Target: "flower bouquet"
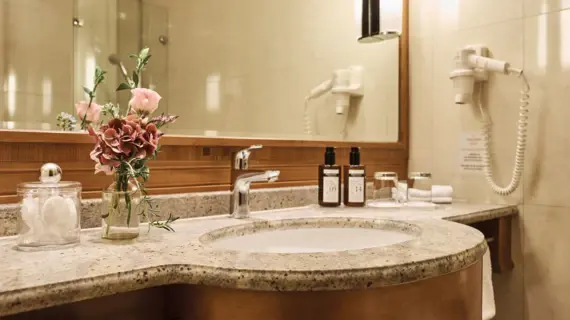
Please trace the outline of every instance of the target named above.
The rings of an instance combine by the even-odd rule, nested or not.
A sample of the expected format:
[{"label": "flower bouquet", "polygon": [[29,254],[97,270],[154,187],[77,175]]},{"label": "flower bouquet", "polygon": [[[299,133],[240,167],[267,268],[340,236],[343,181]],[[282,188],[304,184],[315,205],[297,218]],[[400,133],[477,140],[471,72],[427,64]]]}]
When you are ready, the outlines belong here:
[{"label": "flower bouquet", "polygon": [[171,215],[164,221],[160,221],[157,208],[147,194],[145,184],[151,174],[146,162],[156,157],[160,149],[159,141],[163,134],[160,129],[164,126],[175,121],[177,116],[167,115],[151,116],[158,107],[161,96],[153,90],[139,87],[139,79],[150,58],[149,49],[145,48],[137,55],[131,55],[137,62],[131,77],[126,77],[125,82],[120,84],[116,91],[131,90],[132,96],[126,109],[123,114],[117,104],[109,103],[101,106],[94,102],[97,87],[104,81],[106,72],[96,67],[93,88],[83,87],[90,101],[82,101],[76,104],[76,111],[80,120],[76,120],[70,115],[60,114],[58,126],[68,131],[75,122],[80,122],[81,129],[86,130],[95,138],[95,145],[90,155],[95,164],[95,174],[102,172],[114,176],[114,181],[103,193],[102,198],[103,202],[101,211],[102,219],[102,237],[106,239],[131,239],[139,236],[139,218],[146,218],[151,226],[174,231],[169,224],[177,219]]}]

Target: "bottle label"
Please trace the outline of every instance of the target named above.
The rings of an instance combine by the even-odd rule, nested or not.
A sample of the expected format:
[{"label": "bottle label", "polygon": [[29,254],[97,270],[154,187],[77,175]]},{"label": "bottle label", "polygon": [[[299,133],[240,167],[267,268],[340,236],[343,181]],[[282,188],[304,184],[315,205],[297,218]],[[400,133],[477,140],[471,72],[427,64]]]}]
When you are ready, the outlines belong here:
[{"label": "bottle label", "polygon": [[[323,202],[328,203],[340,203],[339,194],[339,180],[338,176],[328,176],[323,177]],[[337,175],[339,170],[334,170],[337,171]]]},{"label": "bottle label", "polygon": [[324,175],[327,176],[338,176],[340,174],[340,170],[338,169],[324,169],[323,172]]},{"label": "bottle label", "polygon": [[365,175],[365,171],[362,169],[349,169],[348,173],[350,177],[351,176],[363,176]]},{"label": "bottle label", "polygon": [[353,203],[362,203],[365,201],[364,196],[365,180],[364,176],[355,176],[357,177],[350,176],[349,178],[348,202]]}]

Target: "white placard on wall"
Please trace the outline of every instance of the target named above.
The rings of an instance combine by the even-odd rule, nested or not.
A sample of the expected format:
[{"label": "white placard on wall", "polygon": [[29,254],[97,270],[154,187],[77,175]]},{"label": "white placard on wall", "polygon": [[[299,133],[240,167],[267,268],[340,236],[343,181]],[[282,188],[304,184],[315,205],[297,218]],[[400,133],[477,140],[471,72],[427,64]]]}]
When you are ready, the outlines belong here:
[{"label": "white placard on wall", "polygon": [[459,157],[460,171],[462,173],[483,174],[484,165],[483,158],[485,149],[483,133],[479,131],[474,131],[472,132],[463,132],[461,136]]}]

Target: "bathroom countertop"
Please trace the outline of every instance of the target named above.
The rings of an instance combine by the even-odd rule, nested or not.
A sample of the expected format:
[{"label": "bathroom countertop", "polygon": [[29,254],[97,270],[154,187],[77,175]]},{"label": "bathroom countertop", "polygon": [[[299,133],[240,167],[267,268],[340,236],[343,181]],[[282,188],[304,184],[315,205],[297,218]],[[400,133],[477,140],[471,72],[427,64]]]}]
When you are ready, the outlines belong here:
[{"label": "bathroom countertop", "polygon": [[[237,220],[222,216],[216,216],[176,221],[176,234],[154,229],[149,233],[143,232],[137,241],[114,244],[104,243],[99,237],[99,229],[82,230],[82,245],[70,249],[40,252],[20,252],[13,249],[15,237],[5,237],[0,240],[0,316],[12,314],[124,292],[171,284],[193,284],[255,290],[286,291],[304,291],[358,289],[395,285],[439,276],[460,270],[478,261],[487,249],[485,239],[479,231],[464,225],[430,217],[449,219],[460,222],[480,220],[516,213],[516,207],[455,205],[428,211],[399,209],[385,210],[373,208],[347,209],[327,209],[314,206],[254,213],[248,220]],[[388,218],[403,220],[397,227],[421,230],[416,239],[385,247],[346,251],[300,254],[244,252],[213,249],[199,241],[199,237],[212,230],[254,222],[262,225],[266,222],[289,218],[332,219],[338,219],[339,223],[365,223],[371,219],[379,221]]]},{"label": "bathroom countertop", "polygon": [[518,207],[515,205],[503,205],[481,204],[455,204],[451,205],[439,205],[434,211],[435,216],[447,220],[464,224],[470,224],[485,221],[496,219],[504,217],[514,216],[518,214]]}]

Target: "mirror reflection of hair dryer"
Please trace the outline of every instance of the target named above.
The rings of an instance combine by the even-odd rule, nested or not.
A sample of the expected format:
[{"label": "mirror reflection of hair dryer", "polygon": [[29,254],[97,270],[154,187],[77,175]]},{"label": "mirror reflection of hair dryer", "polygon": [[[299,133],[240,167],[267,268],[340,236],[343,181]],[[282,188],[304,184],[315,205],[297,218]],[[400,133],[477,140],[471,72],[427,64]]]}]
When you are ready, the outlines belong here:
[{"label": "mirror reflection of hair dryer", "polygon": [[119,56],[116,54],[111,54],[110,56],[109,54],[108,60],[112,65],[116,65],[120,70],[125,80],[125,81],[129,82],[129,78],[127,70]]},{"label": "mirror reflection of hair dryer", "polygon": [[304,114],[305,126],[305,134],[313,134],[312,129],[312,125],[308,109],[310,100],[317,99],[330,91],[334,97],[335,103],[335,110],[336,114],[341,115],[345,113],[350,105],[350,100],[351,96],[355,96],[359,97],[363,96],[363,87],[362,83],[363,75],[363,66],[352,66],[346,69],[338,69],[333,72],[330,78],[326,80],[311,90],[305,100]]}]

